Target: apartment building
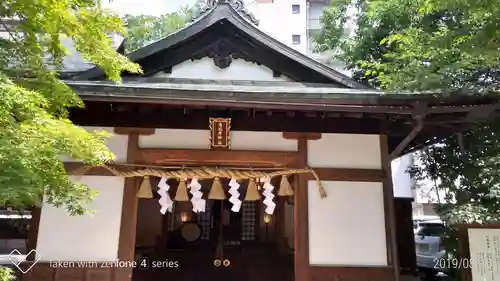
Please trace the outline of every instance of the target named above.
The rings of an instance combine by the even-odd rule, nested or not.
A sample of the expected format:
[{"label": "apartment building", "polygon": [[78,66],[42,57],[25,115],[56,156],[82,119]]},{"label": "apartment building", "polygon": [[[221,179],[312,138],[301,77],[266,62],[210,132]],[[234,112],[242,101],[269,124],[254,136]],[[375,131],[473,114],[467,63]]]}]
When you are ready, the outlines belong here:
[{"label": "apartment building", "polygon": [[412,206],[412,212],[414,217],[419,216],[436,216],[435,206],[443,203],[447,193],[443,190],[438,190],[437,187],[440,181],[434,181],[428,178],[423,180],[418,181],[411,178],[408,172],[408,167],[415,165],[421,165],[416,154],[407,154],[393,161],[391,166],[394,189],[394,196],[398,198],[409,198],[413,199]]},{"label": "apartment building", "polygon": [[321,28],[321,17],[324,9],[330,5],[330,0],[246,0],[246,5],[248,9],[259,21],[259,28],[284,43],[303,53],[310,54],[314,54],[314,47],[312,43],[312,38]]},{"label": "apartment building", "polygon": [[[317,53],[315,50],[314,36],[320,32],[322,26],[321,19],[324,9],[330,6],[332,0],[245,0],[246,7],[259,21],[259,28],[273,37],[301,52],[319,61],[328,65],[338,71],[350,76],[350,72],[346,70],[343,62],[333,59],[332,52]],[[345,32],[349,32],[353,28],[348,28]]]}]

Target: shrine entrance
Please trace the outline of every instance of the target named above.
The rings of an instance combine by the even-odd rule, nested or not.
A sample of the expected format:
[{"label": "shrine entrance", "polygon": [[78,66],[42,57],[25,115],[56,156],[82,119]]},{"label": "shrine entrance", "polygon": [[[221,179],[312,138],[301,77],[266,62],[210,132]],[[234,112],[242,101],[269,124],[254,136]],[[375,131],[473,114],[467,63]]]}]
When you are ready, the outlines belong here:
[{"label": "shrine entrance", "polygon": [[[293,198],[276,196],[275,200],[276,208],[272,215],[265,214],[263,201],[243,201],[239,211],[232,210],[233,204],[230,200],[206,200],[205,212],[193,213],[191,202],[178,202],[173,206],[172,212],[168,212],[158,220],[158,200],[150,199],[140,199],[139,206],[136,257],[138,261],[146,261],[148,268],[136,269],[133,275],[133,281],[154,281],[159,280],[192,281],[199,280],[214,281],[227,280],[256,281],[293,280],[294,267],[293,242]],[[155,239],[149,239],[149,245],[145,245],[144,233],[153,229],[157,232]],[[200,181],[204,194],[208,194],[213,181]],[[247,188],[248,183],[241,183],[242,196]],[[222,186],[228,186],[229,180],[222,179]],[[279,178],[278,178],[272,184],[279,187]],[[173,181],[168,184],[174,188],[177,184]],[[154,220],[160,225],[152,226]],[[262,185],[257,183],[258,188],[262,190]],[[155,215],[152,207],[156,206]]]}]

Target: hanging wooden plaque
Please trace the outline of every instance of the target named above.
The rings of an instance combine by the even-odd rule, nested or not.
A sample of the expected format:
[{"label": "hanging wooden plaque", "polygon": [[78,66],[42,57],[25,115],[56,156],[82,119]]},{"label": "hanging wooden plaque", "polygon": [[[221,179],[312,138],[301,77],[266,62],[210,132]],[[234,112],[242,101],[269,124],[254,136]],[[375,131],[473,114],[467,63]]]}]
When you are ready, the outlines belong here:
[{"label": "hanging wooden plaque", "polygon": [[231,118],[210,118],[209,120],[210,134],[209,138],[210,144],[210,149],[223,149],[230,150],[230,134]]}]

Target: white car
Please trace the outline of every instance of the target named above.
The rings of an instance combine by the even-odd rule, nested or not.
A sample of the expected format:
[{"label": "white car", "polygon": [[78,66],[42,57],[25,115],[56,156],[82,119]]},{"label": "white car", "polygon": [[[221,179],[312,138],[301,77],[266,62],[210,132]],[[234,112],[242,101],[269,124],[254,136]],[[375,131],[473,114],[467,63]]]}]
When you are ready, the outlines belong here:
[{"label": "white car", "polygon": [[439,220],[439,217],[437,216],[424,215],[420,216],[414,216],[413,219],[413,226],[415,235],[419,228],[421,223],[432,220]]},{"label": "white car", "polygon": [[0,254],[0,267],[2,266],[9,267],[13,267],[15,262],[16,263],[17,263],[25,261],[27,257],[26,255],[4,255]]},{"label": "white car", "polygon": [[443,261],[447,256],[444,248],[441,242],[441,237],[445,231],[445,227],[442,221],[438,220],[429,220],[420,223],[417,231],[415,235],[415,242],[417,266],[420,272],[424,274],[428,277],[432,277],[439,273],[446,273],[447,269],[443,265],[447,263]]},{"label": "white car", "polygon": [[[16,236],[9,236],[0,238],[0,266],[9,267],[13,267],[15,263],[21,262],[25,260],[26,256],[22,254],[11,254],[13,250],[17,250],[20,253],[24,253],[26,250],[26,237],[19,236],[15,235]],[[15,227],[10,223],[15,220],[31,220],[31,214],[13,214],[6,212],[0,211],[0,230],[3,234],[7,233],[8,234],[16,233]]]}]

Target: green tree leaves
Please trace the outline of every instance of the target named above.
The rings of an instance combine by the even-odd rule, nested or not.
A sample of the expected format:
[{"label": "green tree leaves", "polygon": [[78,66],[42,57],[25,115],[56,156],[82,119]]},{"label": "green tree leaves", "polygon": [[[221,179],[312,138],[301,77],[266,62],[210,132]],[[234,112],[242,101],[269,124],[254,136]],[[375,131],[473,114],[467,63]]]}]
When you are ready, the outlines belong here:
[{"label": "green tree leaves", "polygon": [[125,20],[127,27],[129,36],[126,42],[126,51],[131,52],[160,39],[161,39],[182,28],[192,20],[198,11],[198,6],[191,7],[185,6],[180,11],[159,16],[160,17],[146,15],[134,16],[130,15],[126,15],[124,20]]},{"label": "green tree leaves", "polygon": [[[484,78],[495,74],[500,62],[499,47],[498,18],[500,11],[498,7],[498,1],[482,1],[475,3],[453,0],[445,1],[416,1],[420,5],[411,8],[410,14],[414,14],[409,25],[393,33],[386,34],[389,39],[386,46],[392,50],[384,54],[385,61],[372,63],[372,67],[383,69],[385,74],[379,77],[383,88],[417,90],[438,89],[453,92],[471,92],[484,94],[493,90],[498,87],[498,81],[489,80]],[[375,6],[387,6],[387,3],[404,2],[399,0],[388,1],[373,1]]]},{"label": "green tree leaves", "polygon": [[111,80],[119,82],[121,71],[140,72],[140,67],[115,51],[110,35],[114,33],[125,33],[126,31],[120,18],[100,8],[100,1],[94,0],[79,1],[75,0],[52,1],[48,0],[8,0],[0,2],[0,27],[6,28],[7,19],[18,19],[20,23],[16,29],[3,32],[0,41],[0,204],[17,208],[40,204],[43,197],[51,204],[64,207],[72,214],[83,214],[86,210],[86,205],[92,198],[93,194],[87,186],[71,183],[60,158],[64,155],[95,165],[102,164],[113,159],[113,155],[105,145],[106,136],[101,133],[91,133],[73,124],[67,119],[69,107],[81,107],[83,104],[78,95],[74,92],[59,79],[57,71],[62,69],[62,62],[68,51],[63,44],[63,40],[71,40],[84,58],[102,68]]},{"label": "green tree leaves", "polygon": [[15,280],[15,278],[14,271],[10,268],[0,266],[0,281],[10,281]]}]

